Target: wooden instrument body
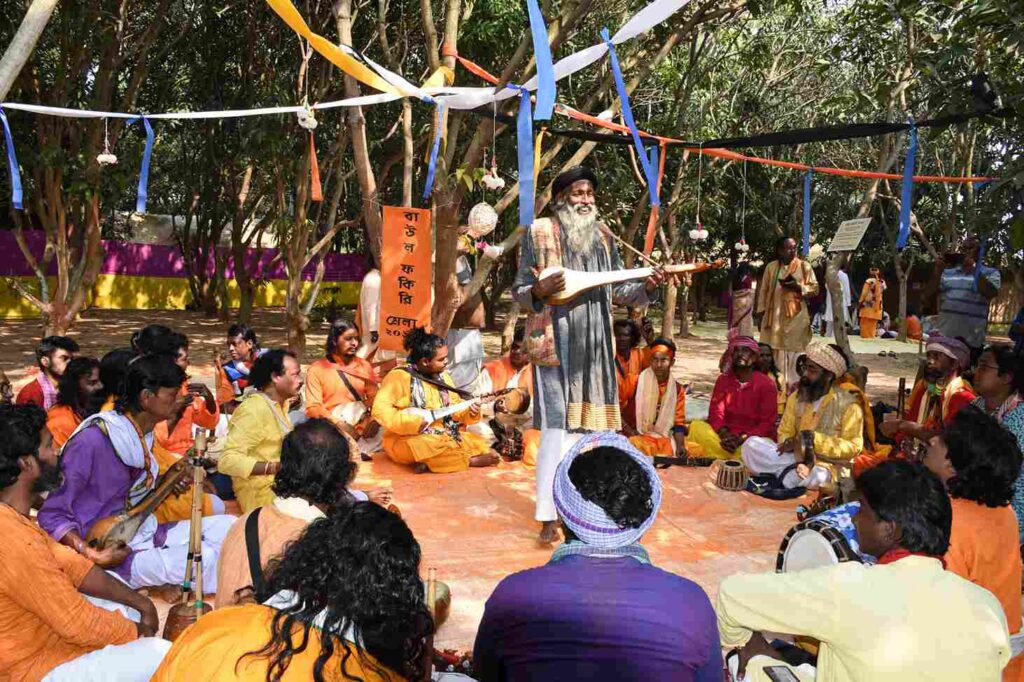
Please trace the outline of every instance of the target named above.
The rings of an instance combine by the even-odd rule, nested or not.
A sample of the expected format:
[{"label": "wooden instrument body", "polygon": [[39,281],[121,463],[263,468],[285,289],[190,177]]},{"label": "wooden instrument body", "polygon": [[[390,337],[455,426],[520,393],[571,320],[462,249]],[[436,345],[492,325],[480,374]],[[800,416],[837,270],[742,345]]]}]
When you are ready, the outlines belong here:
[{"label": "wooden instrument body", "polygon": [[[557,266],[544,268],[538,276],[538,280],[542,281],[555,274],[563,273],[565,281],[563,290],[545,298],[547,305],[563,305],[570,302],[583,293],[602,286],[617,284],[629,281],[645,279],[652,276],[657,271],[653,267],[597,272],[588,272],[573,270]],[[676,265],[668,265],[658,270],[666,274],[695,273],[710,269],[723,267],[724,262],[720,260],[713,263],[692,263]]]},{"label": "wooden instrument body", "polygon": [[530,409],[531,400],[529,392],[524,389],[518,388],[514,388],[506,395],[498,399],[495,406],[496,410],[500,409],[509,414],[516,415],[521,415],[526,413]]},{"label": "wooden instrument body", "polygon": [[[437,421],[449,416],[463,412],[469,409],[487,402],[493,401],[503,396],[507,397],[514,392],[525,394],[528,401],[529,395],[522,389],[510,388],[474,397],[448,406],[431,409],[410,406],[402,410],[403,413],[417,416],[424,420],[424,428]],[[524,407],[520,401],[518,407],[525,411],[529,404]]]},{"label": "wooden instrument body", "polygon": [[[196,622],[198,618],[195,606],[190,602],[180,602],[171,606],[167,616],[163,633],[163,638],[171,642],[173,642],[190,626]],[[213,610],[210,604],[203,602],[202,606],[203,616]]]},{"label": "wooden instrument body", "polygon": [[715,477],[715,482],[717,487],[723,490],[730,491],[739,491],[744,490],[749,477],[745,467],[742,462],[731,460],[719,461],[718,467]]},{"label": "wooden instrument body", "polygon": [[173,494],[175,487],[190,474],[184,457],[173,465],[162,478],[159,485],[136,505],[123,513],[97,521],[88,531],[86,538],[89,545],[100,549],[121,544],[128,544],[134,537],[144,522],[166,498]]}]

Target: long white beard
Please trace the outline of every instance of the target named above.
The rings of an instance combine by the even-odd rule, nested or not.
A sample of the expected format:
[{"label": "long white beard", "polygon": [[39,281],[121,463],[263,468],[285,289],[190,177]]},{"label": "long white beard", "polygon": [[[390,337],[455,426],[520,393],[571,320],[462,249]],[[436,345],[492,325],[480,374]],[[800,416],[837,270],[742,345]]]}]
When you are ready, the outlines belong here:
[{"label": "long white beard", "polygon": [[589,212],[579,213],[582,206],[572,206],[566,203],[559,205],[556,209],[556,216],[563,228],[566,238],[566,244],[573,252],[588,252],[594,247],[600,235],[596,225],[598,218],[596,207],[591,206]]}]

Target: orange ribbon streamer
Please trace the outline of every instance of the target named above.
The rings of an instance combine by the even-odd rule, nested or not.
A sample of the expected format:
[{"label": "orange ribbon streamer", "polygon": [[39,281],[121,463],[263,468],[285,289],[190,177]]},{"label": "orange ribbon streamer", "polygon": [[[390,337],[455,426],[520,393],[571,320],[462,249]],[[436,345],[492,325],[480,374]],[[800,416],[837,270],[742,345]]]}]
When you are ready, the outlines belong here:
[{"label": "orange ribbon streamer", "polygon": [[320,203],[323,199],[323,194],[313,132],[311,130],[309,134],[310,146],[310,154],[311,176],[310,184],[311,196],[312,201]]}]

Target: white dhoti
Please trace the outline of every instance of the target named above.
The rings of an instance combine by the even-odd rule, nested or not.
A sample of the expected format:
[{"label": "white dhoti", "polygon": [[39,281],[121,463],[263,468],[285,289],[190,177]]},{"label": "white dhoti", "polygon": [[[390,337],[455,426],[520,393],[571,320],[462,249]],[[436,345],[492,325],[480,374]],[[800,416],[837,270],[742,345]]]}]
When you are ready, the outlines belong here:
[{"label": "white dhoti", "polygon": [[[741,455],[743,463],[751,474],[758,474],[763,473],[779,475],[788,467],[796,463],[795,455],[791,452],[780,453],[777,444],[770,439],[762,437],[749,437],[741,447]],[[793,468],[785,476],[782,481],[787,488],[802,486],[813,490],[827,484],[831,481],[831,474],[829,470],[820,466],[813,466],[807,478],[801,478]]]},{"label": "white dhoti", "polygon": [[558,519],[553,498],[553,484],[556,471],[559,464],[567,453],[585,433],[579,432],[569,432],[563,429],[544,428],[541,433],[537,456],[536,475],[537,495],[535,517],[537,521],[554,521]]},{"label": "white dhoti", "polygon": [[[156,671],[172,644],[161,638],[151,637],[139,639],[122,645],[110,645],[67,662],[55,668],[43,678],[43,682],[104,682],[108,681],[123,682],[147,682]],[[137,624],[141,618],[139,612],[132,608],[109,600],[86,596],[87,601],[105,610],[118,612]],[[117,580],[122,580],[115,574],[109,574]]]},{"label": "white dhoti", "polygon": [[[119,571],[120,577],[125,578],[132,588],[182,583],[188,554],[189,522],[177,522],[156,527],[155,517],[150,517],[129,544],[133,551],[127,571]],[[217,565],[222,542],[237,517],[230,515],[215,515],[202,518],[203,586],[205,592],[214,594],[217,590]]]}]

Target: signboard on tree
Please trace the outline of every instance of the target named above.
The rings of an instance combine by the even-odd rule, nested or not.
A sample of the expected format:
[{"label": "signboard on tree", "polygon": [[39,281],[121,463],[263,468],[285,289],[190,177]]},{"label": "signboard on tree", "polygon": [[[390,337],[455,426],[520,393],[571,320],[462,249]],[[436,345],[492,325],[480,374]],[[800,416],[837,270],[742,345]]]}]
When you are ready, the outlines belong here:
[{"label": "signboard on tree", "polygon": [[851,252],[857,249],[871,221],[869,218],[847,220],[841,223],[827,250],[828,253],[845,252]]},{"label": "signboard on tree", "polygon": [[432,218],[430,209],[421,209],[384,206],[383,211],[383,237],[381,261],[380,349],[403,352],[403,340],[406,333],[414,327],[429,328],[432,303]]}]

